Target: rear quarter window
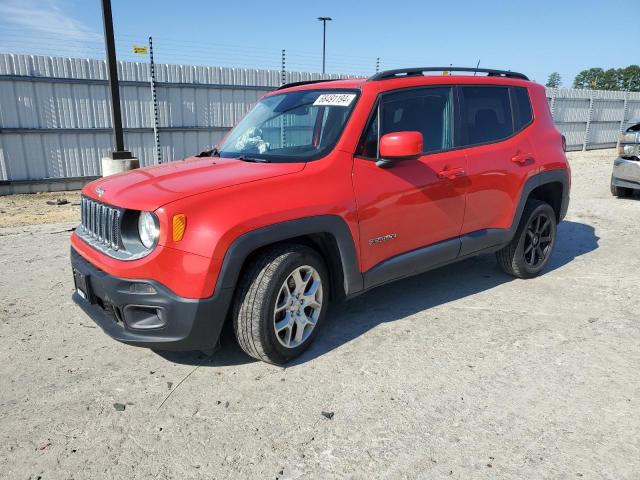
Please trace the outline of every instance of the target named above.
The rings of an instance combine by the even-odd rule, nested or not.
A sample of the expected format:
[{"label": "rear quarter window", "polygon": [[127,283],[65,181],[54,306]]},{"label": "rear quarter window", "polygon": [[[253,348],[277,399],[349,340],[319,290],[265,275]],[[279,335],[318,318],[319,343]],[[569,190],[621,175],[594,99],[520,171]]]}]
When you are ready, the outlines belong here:
[{"label": "rear quarter window", "polygon": [[533,115],[529,95],[527,89],[522,87],[512,87],[511,90],[514,121],[514,127],[516,132],[520,131],[527,127],[533,121]]}]

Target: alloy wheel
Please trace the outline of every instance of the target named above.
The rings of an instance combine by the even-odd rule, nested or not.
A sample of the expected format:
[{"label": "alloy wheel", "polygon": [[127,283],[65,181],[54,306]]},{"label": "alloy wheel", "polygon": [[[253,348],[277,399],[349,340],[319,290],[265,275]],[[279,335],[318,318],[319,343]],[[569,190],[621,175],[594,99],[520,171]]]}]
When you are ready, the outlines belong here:
[{"label": "alloy wheel", "polygon": [[314,329],[319,318],[323,305],[323,289],[321,277],[314,267],[304,265],[296,268],[286,279],[280,289],[275,303],[273,320],[276,337],[281,345],[287,348],[296,348],[305,342],[309,337]]},{"label": "alloy wheel", "polygon": [[546,213],[539,213],[530,220],[527,226],[523,253],[525,261],[529,267],[534,268],[540,266],[546,259],[550,252],[553,239],[552,220]]}]

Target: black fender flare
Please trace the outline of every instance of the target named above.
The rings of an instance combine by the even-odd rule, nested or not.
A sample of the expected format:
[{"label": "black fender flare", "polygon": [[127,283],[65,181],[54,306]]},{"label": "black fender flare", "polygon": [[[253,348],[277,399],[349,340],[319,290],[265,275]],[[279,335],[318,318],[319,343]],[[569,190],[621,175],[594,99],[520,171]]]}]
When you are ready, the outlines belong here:
[{"label": "black fender flare", "polygon": [[563,220],[566,214],[568,208],[570,185],[569,173],[567,169],[555,169],[539,173],[529,178],[526,182],[521,192],[520,197],[510,230],[512,238],[518,226],[527,201],[532,191],[537,188],[543,185],[553,183],[562,183],[562,198],[560,208],[559,221]]},{"label": "black fender flare", "polygon": [[340,216],[334,215],[320,215],[286,221],[266,226],[244,233],[234,240],[225,255],[219,275],[216,287],[216,292],[220,289],[235,289],[243,266],[249,255],[258,249],[272,244],[307,235],[316,234],[329,234],[335,240],[340,256],[339,262],[342,268],[342,273],[344,281],[344,294],[349,297],[363,289],[363,276],[359,269],[355,243],[348,226]]}]

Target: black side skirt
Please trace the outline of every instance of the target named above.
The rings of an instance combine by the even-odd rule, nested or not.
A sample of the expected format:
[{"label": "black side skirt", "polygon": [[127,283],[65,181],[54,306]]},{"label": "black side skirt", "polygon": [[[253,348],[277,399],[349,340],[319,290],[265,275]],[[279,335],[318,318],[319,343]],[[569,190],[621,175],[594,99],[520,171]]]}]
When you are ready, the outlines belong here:
[{"label": "black side skirt", "polygon": [[489,229],[478,231],[459,237],[441,242],[404,253],[384,261],[373,267],[364,274],[364,280],[365,290],[393,281],[428,271],[470,257],[485,253],[490,253],[498,250],[511,241],[513,234],[510,229]]}]

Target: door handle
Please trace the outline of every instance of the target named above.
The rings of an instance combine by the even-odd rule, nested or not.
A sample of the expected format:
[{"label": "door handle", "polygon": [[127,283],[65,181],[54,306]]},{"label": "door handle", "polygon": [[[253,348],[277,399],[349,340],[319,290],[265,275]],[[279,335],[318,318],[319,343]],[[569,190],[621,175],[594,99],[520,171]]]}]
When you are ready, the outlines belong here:
[{"label": "door handle", "polygon": [[532,154],[528,153],[516,153],[511,159],[511,161],[520,165],[523,165],[529,162],[534,162],[535,160]]},{"label": "door handle", "polygon": [[438,177],[442,179],[446,179],[453,180],[458,177],[466,175],[465,174],[465,170],[462,168],[453,168],[451,169],[446,169],[439,172],[438,173]]}]

